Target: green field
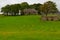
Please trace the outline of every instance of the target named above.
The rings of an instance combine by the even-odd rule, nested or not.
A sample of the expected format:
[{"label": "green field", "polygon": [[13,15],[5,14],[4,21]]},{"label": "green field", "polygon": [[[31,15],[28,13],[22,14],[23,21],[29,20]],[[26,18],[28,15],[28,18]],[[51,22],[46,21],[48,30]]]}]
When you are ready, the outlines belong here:
[{"label": "green field", "polygon": [[31,15],[29,16],[0,16],[0,40],[60,40],[60,21],[44,21],[40,20],[40,16],[38,15]]}]

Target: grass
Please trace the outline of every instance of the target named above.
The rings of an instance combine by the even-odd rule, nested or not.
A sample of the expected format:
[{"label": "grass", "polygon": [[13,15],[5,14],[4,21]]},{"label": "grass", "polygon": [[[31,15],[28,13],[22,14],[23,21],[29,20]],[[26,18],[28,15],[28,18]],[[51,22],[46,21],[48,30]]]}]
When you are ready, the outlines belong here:
[{"label": "grass", "polygon": [[60,21],[44,21],[40,20],[40,16],[39,15],[35,15],[23,16],[2,16],[1,14],[0,19],[0,40],[60,40]]}]

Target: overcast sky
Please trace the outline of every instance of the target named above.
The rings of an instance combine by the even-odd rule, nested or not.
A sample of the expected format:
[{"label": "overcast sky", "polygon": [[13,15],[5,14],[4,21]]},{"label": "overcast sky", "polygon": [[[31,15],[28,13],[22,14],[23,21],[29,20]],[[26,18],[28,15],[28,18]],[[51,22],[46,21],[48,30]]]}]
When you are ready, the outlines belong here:
[{"label": "overcast sky", "polygon": [[[28,2],[29,4],[38,3],[43,3],[49,0],[0,0],[0,8],[8,4],[14,4],[24,2]],[[50,0],[56,2],[58,8],[60,11],[60,0]]]}]

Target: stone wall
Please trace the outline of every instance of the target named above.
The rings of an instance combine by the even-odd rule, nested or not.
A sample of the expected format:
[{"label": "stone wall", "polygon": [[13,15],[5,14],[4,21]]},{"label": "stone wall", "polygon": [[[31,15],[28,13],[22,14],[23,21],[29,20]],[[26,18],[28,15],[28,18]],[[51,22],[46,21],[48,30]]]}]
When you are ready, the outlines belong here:
[{"label": "stone wall", "polygon": [[58,16],[42,16],[41,19],[45,21],[56,21],[60,20]]}]

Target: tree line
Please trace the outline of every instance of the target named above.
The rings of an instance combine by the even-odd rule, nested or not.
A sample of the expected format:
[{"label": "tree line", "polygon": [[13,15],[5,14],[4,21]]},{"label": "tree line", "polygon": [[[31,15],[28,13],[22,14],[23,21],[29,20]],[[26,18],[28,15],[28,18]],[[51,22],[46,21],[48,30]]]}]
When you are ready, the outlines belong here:
[{"label": "tree line", "polygon": [[47,17],[47,14],[52,13],[57,13],[58,11],[58,10],[55,3],[52,1],[48,1],[43,4],[40,3],[34,4],[29,5],[27,2],[22,2],[21,4],[17,4],[7,5],[1,8],[1,13],[2,11],[4,15],[6,12],[7,16],[9,12],[10,13],[13,15],[14,14],[15,16],[17,12],[18,15],[20,9],[21,11],[21,15],[24,15],[23,12],[24,9],[30,9],[28,8],[33,9],[34,9],[38,11],[38,14],[45,14]]}]

